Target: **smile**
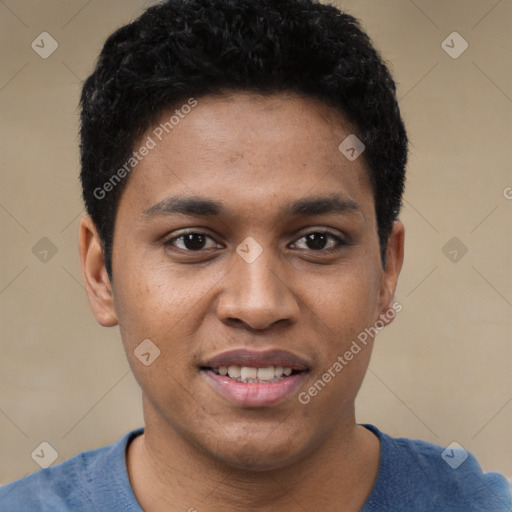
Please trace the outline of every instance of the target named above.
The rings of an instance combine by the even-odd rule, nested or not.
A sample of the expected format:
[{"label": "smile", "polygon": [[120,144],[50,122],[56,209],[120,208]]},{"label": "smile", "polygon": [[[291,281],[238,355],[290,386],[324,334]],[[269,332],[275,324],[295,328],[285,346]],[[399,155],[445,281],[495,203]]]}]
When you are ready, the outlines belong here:
[{"label": "smile", "polygon": [[274,405],[284,401],[292,395],[303,382],[310,369],[307,363],[301,358],[289,352],[280,350],[258,351],[240,349],[226,352],[207,361],[199,368],[209,384],[218,394],[232,404],[243,407],[262,407]]},{"label": "smile", "polygon": [[268,382],[277,382],[291,375],[293,371],[291,367],[284,368],[279,366],[277,367],[271,366],[262,368],[248,367],[233,366],[226,367],[212,368],[212,371],[217,374],[223,376],[229,376],[229,378],[239,382],[249,383]]}]

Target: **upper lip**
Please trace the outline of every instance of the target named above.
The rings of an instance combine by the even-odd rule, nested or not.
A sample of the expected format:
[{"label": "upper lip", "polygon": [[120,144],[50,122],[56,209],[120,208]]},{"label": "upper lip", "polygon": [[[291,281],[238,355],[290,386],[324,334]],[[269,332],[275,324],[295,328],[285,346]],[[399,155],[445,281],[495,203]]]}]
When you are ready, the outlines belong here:
[{"label": "upper lip", "polygon": [[290,352],[279,349],[273,349],[257,351],[246,349],[234,349],[222,353],[209,359],[202,364],[201,367],[214,368],[234,366],[261,368],[273,366],[275,367],[292,368],[293,370],[302,371],[309,370],[309,367],[305,360]]}]

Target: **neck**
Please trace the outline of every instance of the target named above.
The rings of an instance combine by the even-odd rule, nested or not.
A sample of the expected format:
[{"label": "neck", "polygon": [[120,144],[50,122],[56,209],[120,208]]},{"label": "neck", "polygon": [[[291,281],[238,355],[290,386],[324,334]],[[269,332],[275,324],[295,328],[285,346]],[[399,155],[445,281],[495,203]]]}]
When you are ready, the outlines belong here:
[{"label": "neck", "polygon": [[162,425],[152,420],[151,415],[145,413],[146,426],[145,433],[134,440],[127,450],[127,467],[133,490],[141,506],[146,512],[171,511],[217,511],[230,512],[239,511],[290,512],[298,509],[332,511],[359,511],[370,493],[377,476],[380,450],[379,441],[371,432],[355,423],[354,416],[344,422],[326,439],[310,453],[304,455],[293,464],[277,469],[265,471],[253,471],[236,468],[226,465],[189,443],[168,425]]}]

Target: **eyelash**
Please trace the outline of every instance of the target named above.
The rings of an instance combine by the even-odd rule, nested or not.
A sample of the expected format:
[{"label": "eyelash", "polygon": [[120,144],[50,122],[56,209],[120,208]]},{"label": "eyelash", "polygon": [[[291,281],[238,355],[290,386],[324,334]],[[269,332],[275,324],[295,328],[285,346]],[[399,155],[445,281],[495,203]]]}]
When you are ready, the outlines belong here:
[{"label": "eyelash", "polygon": [[[326,235],[336,241],[336,245],[334,248],[326,249],[305,249],[314,253],[330,253],[337,252],[349,244],[330,231],[323,229],[325,230],[313,230],[304,234],[298,238],[296,242],[312,234],[321,234]],[[180,239],[183,240],[186,235],[201,235],[214,240],[209,234],[199,231],[187,231],[164,242],[164,246],[167,247],[171,246],[175,247],[173,242]],[[200,249],[195,251],[193,250],[178,248],[180,250],[189,253],[199,254],[203,251],[209,249]]]}]

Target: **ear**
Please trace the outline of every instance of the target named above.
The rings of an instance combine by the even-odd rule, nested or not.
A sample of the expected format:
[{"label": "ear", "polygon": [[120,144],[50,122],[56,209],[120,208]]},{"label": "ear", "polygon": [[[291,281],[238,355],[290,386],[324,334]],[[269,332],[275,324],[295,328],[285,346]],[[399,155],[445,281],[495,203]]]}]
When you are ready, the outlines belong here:
[{"label": "ear", "polygon": [[97,321],[100,325],[107,327],[117,325],[118,321],[115,310],[111,283],[106,270],[104,256],[101,241],[95,226],[91,218],[87,216],[80,221],[79,240],[79,246],[82,271],[90,306]]},{"label": "ear", "polygon": [[[380,319],[386,324],[391,323],[395,316],[395,311],[401,310],[402,308],[393,307],[394,296],[400,272],[402,268],[404,256],[404,247],[405,231],[403,223],[398,219],[393,223],[393,228],[388,240],[386,251],[386,263],[381,280],[381,286],[379,300],[379,309]],[[388,313],[390,310],[394,311],[392,315]]]}]

